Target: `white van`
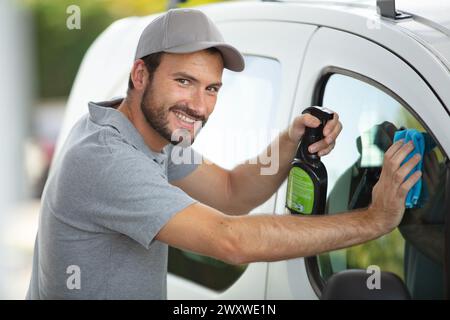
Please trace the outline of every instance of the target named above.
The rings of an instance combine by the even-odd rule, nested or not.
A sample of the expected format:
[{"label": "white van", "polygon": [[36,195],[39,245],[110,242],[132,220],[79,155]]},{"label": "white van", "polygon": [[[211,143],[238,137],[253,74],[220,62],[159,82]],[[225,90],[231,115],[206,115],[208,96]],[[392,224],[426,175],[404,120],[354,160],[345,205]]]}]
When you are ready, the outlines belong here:
[{"label": "white van", "polygon": [[[397,1],[397,13],[393,10],[394,1],[387,0],[378,10],[374,1],[258,1],[230,2],[198,7],[216,22],[226,40],[241,50],[246,60],[246,69],[240,73],[224,70],[223,83],[216,109],[193,147],[221,166],[229,168],[255,154],[260,144],[259,137],[244,134],[253,130],[272,132],[286,127],[306,106],[324,105],[339,113],[344,129],[333,152],[322,159],[328,170],[328,184],[327,215],[365,206],[370,202],[370,191],[378,176],[384,149],[391,141],[393,128],[416,128],[429,134],[429,151],[424,159],[423,196],[420,208],[407,210],[401,226],[388,235],[362,245],[311,257],[268,263],[254,263],[243,266],[228,265],[216,260],[171,248],[169,258],[168,299],[320,299],[329,278],[346,270],[376,266],[399,277],[413,299],[440,299],[449,297],[450,279],[450,174],[448,157],[450,148],[450,3],[446,1]],[[145,17],[131,17],[114,22],[93,44],[84,58],[72,89],[58,146],[64,141],[70,128],[87,110],[88,101],[101,101],[125,95],[128,77],[139,35],[143,29],[156,15]],[[268,201],[251,213],[285,214],[286,182]],[[221,132],[231,128],[245,139],[245,146],[234,151],[230,158],[226,140],[220,140]],[[351,280],[347,280],[348,290],[352,288]]]}]

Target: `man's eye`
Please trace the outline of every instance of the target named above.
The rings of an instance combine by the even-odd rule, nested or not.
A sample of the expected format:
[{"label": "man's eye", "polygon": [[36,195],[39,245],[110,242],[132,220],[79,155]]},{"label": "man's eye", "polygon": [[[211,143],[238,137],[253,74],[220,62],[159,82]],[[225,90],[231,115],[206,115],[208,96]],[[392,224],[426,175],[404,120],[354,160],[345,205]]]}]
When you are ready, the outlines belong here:
[{"label": "man's eye", "polygon": [[218,93],[219,89],[220,88],[214,87],[209,87],[207,90],[213,93]]},{"label": "man's eye", "polygon": [[176,82],[177,80],[180,84],[184,85],[188,85],[189,84],[189,80],[187,79],[176,79]]}]

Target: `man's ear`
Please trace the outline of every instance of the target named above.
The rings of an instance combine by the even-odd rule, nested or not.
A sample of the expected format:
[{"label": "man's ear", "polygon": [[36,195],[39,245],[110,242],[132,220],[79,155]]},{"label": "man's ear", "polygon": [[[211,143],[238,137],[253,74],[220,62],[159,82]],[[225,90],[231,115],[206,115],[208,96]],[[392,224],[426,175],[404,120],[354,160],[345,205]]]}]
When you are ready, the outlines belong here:
[{"label": "man's ear", "polygon": [[147,84],[148,78],[148,73],[147,69],[143,60],[139,59],[134,62],[130,75],[134,86],[134,87],[137,91],[144,90]]}]

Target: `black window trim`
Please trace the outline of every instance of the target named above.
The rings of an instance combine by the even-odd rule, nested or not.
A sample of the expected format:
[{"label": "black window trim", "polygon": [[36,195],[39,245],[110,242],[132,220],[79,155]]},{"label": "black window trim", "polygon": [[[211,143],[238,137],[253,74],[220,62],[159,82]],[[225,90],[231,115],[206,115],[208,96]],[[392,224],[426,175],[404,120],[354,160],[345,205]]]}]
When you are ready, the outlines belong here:
[{"label": "black window trim", "polygon": [[[446,157],[447,175],[445,187],[446,189],[446,202],[445,206],[450,209],[450,161],[448,156],[434,135],[432,130],[428,127],[417,113],[398,95],[393,91],[382,84],[372,79],[357,72],[347,69],[334,66],[328,66],[323,69],[314,87],[314,91],[311,98],[312,105],[322,106],[325,89],[329,79],[334,75],[343,75],[366,83],[378,89],[397,101],[414,116],[433,138],[441,152]],[[312,256],[304,258],[306,272],[310,283],[314,291],[320,300],[326,282],[320,274],[317,256]],[[444,295],[446,299],[450,299],[450,213],[445,216],[445,240],[444,275]],[[442,101],[435,95],[440,102]]]}]

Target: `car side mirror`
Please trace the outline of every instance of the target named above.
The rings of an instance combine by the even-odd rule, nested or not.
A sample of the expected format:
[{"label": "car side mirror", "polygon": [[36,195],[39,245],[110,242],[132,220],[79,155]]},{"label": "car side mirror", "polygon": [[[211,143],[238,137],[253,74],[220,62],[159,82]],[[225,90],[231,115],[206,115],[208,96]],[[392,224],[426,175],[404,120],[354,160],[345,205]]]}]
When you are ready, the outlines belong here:
[{"label": "car side mirror", "polygon": [[369,277],[373,276],[365,271],[367,270],[351,269],[336,273],[329,278],[322,293],[321,299],[326,300],[406,300],[411,299],[410,295],[403,281],[395,274],[388,272],[380,272],[379,275],[378,288],[369,288],[368,282],[370,282]]}]

